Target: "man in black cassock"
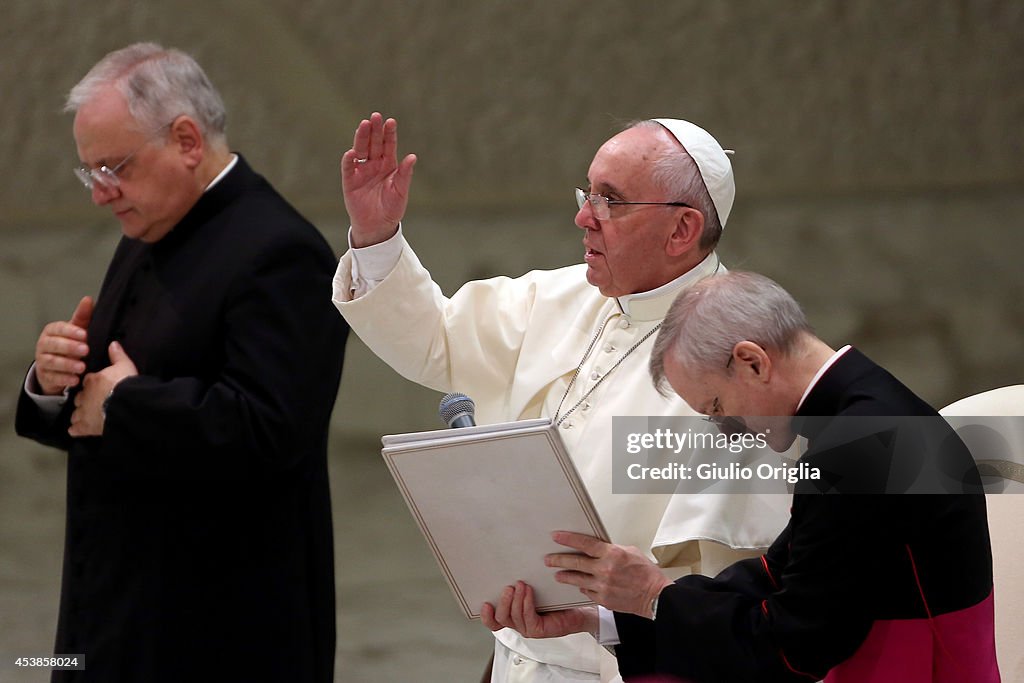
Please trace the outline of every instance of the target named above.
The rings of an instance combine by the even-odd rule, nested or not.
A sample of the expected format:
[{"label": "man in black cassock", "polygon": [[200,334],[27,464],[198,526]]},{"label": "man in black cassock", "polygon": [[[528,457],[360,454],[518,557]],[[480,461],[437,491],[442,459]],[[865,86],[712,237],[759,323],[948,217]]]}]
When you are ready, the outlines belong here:
[{"label": "man in black cassock", "polygon": [[97,205],[110,208],[124,232],[96,298],[83,297],[70,320],[50,323],[43,330],[17,406],[17,433],[68,452],[66,541],[56,654],[84,654],[85,670],[55,672],[54,681],[150,682],[211,681],[332,681],[335,637],[332,531],[326,456],[329,418],[339,383],[347,330],[328,297],[336,260],[324,238],[226,143],[224,103],[197,63],[190,56],[152,44],[136,44],[106,55],[70,92],[66,109],[75,113],[74,136],[81,165],[76,172]]}]

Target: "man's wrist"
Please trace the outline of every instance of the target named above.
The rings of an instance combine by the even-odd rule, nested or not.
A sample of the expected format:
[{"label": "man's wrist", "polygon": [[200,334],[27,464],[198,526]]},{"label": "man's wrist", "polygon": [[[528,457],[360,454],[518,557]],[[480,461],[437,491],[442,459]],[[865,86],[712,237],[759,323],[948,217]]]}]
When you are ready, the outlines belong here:
[{"label": "man's wrist", "polygon": [[388,228],[380,229],[357,229],[351,225],[348,234],[348,239],[349,247],[355,249],[367,249],[382,244],[391,240],[399,233],[401,226],[401,221]]},{"label": "man's wrist", "polygon": [[114,382],[101,404],[101,414],[103,423],[105,423],[113,396],[117,388],[127,377],[122,377]]},{"label": "man's wrist", "polygon": [[672,585],[672,581],[661,585],[657,590],[657,591],[651,599],[648,608],[649,615],[643,615],[652,620],[656,620],[659,605],[660,595],[666,587]]},{"label": "man's wrist", "polygon": [[101,405],[101,413],[103,422],[105,423],[107,417],[108,407],[114,392],[115,387],[112,387],[104,399]]}]

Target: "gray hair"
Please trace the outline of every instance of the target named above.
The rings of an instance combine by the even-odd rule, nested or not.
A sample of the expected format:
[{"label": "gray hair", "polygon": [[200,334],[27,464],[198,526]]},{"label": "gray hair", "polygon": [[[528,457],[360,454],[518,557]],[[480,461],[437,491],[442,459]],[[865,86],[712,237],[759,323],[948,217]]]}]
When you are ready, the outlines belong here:
[{"label": "gray hair", "polygon": [[766,349],[789,355],[798,345],[803,335],[813,333],[801,308],[791,295],[773,280],[757,273],[736,271],[703,279],[679,295],[670,307],[655,341],[649,366],[652,379],[658,391],[665,396],[672,394],[665,375],[665,355],[672,354],[673,358],[687,368],[724,371],[737,342],[752,341]]},{"label": "gray hair", "polygon": [[124,96],[130,113],[138,124],[147,131],[155,131],[171,122],[180,115],[187,115],[195,120],[204,136],[214,142],[226,144],[226,112],[222,98],[194,59],[180,50],[166,49],[156,43],[137,43],[105,55],[70,91],[64,108],[65,112],[74,112],[98,95],[101,90],[112,86]]},{"label": "gray hair", "polygon": [[635,128],[648,129],[660,131],[672,144],[669,151],[652,160],[652,180],[667,193],[670,200],[685,202],[702,213],[704,217],[704,227],[700,238],[699,247],[704,250],[710,251],[718,244],[723,229],[716,209],[695,161],[685,149],[665,127],[653,120],[633,121],[626,129]]}]

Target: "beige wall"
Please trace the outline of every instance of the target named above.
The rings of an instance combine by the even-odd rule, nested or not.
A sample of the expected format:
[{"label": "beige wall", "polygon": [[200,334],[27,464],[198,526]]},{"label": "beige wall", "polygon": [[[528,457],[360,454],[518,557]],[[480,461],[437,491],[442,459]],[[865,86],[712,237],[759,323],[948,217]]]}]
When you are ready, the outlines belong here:
[{"label": "beige wall", "polygon": [[1013,1],[746,1],[709,3],[692,1],[628,2],[562,0],[441,2],[302,0],[144,1],[7,0],[2,37],[4,107],[0,151],[20,164],[0,189],[0,202],[19,218],[38,219],[42,209],[31,199],[46,189],[47,212],[74,212],[82,206],[71,176],[53,175],[73,155],[60,97],[101,54],[136,39],[157,39],[197,54],[229,101],[232,138],[292,197],[312,210],[334,211],[334,162],[359,115],[376,108],[401,117],[405,147],[421,153],[419,206],[505,206],[509,194],[533,205],[559,206],[567,186],[581,177],[595,147],[622,121],[655,115],[684,115],[704,124],[735,149],[741,201],[761,195],[801,200],[829,196],[1021,186],[1024,102],[1021,33],[1024,11]]},{"label": "beige wall", "polygon": [[[117,229],[104,211],[91,207],[68,169],[76,160],[68,116],[60,113],[64,93],[103,53],[133,40],[155,39],[196,53],[228,100],[230,140],[341,247],[344,221],[335,166],[359,117],[376,108],[400,118],[403,150],[420,154],[407,232],[448,291],[469,277],[574,263],[580,256],[571,195],[597,146],[626,120],[661,115],[691,117],[735,149],[738,201],[722,249],[729,265],[765,271],[793,290],[830,341],[858,343],[938,405],[978,390],[1023,379],[1011,356],[1024,342],[1024,279],[1017,274],[1016,255],[1024,251],[1024,8],[1018,2],[689,2],[536,1],[512,2],[246,1],[103,2],[12,0],[0,32],[0,154],[9,168],[0,187],[0,301],[9,315],[0,333],[0,369],[14,376],[24,367],[40,323],[68,312],[79,295],[96,289]],[[407,390],[386,369],[370,364],[363,400]],[[411,409],[410,419],[430,420],[430,407]],[[372,417],[367,431],[386,428]]]}]

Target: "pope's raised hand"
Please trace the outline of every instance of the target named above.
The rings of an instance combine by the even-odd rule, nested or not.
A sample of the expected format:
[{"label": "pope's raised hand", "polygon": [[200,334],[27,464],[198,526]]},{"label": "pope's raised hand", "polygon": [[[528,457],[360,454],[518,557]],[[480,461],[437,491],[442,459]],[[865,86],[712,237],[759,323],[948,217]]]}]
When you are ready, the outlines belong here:
[{"label": "pope's raised hand", "polygon": [[385,241],[394,235],[406,209],[416,156],[408,153],[399,164],[397,156],[397,122],[392,118],[384,120],[380,113],[374,112],[368,120],[364,118],[355,131],[352,148],[343,154],[340,166],[345,204],[352,226],[352,241],[354,247],[365,247]]}]

